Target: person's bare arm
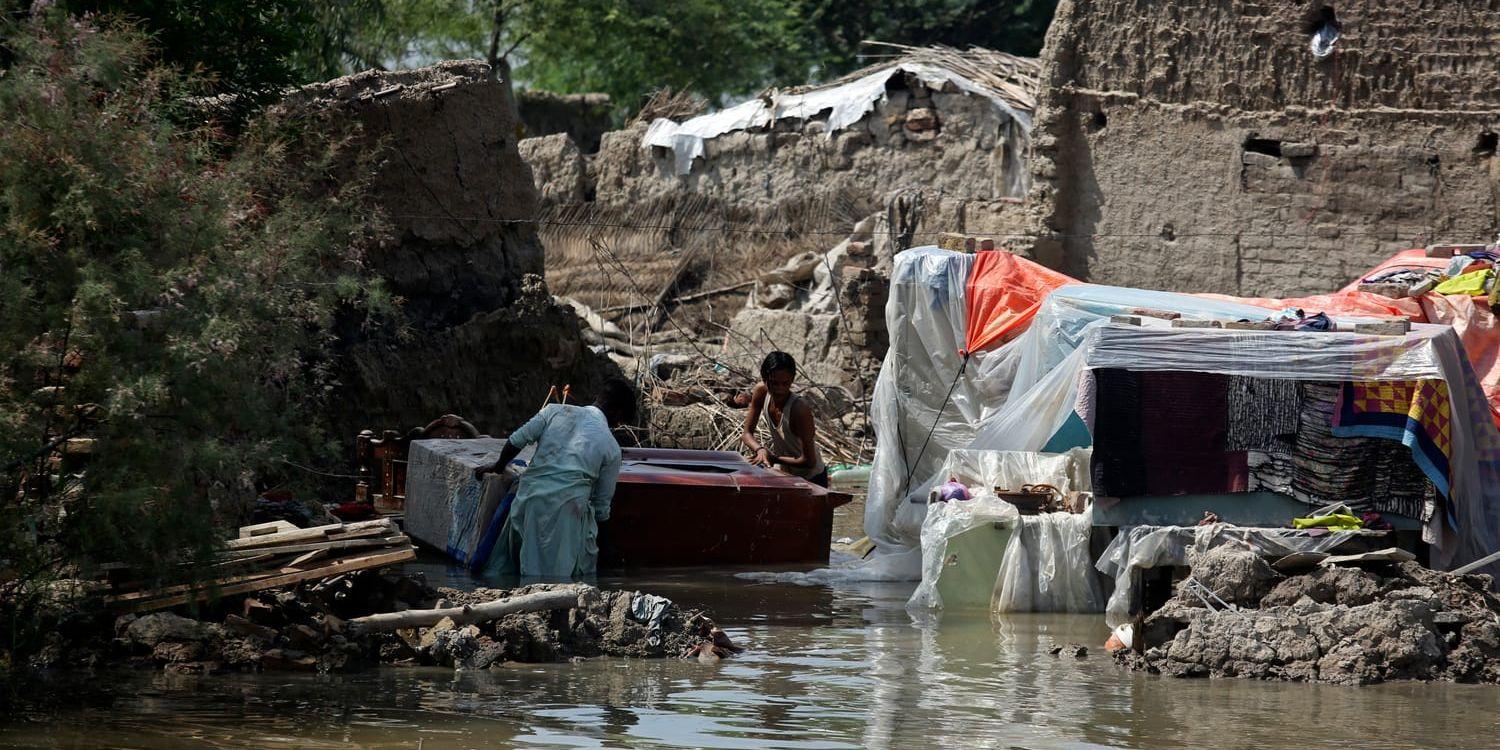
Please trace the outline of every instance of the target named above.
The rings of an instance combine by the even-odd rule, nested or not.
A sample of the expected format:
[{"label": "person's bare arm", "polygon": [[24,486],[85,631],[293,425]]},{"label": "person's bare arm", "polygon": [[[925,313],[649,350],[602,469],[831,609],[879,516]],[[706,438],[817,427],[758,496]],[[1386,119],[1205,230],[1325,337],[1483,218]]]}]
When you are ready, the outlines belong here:
[{"label": "person's bare arm", "polygon": [[762,382],[754,387],[751,394],[751,401],[747,411],[742,431],[741,441],[752,454],[751,462],[756,465],[769,467],[771,463],[771,458],[767,449],[759,443],[755,436],[756,425],[760,417],[766,394],[766,387]]},{"label": "person's bare arm", "polygon": [[487,467],[479,467],[474,470],[474,478],[482,480],[484,474],[501,472],[525,447],[539,440],[553,411],[548,406],[509,436],[496,463]]},{"label": "person's bare arm", "polygon": [[792,416],[793,427],[800,438],[801,456],[796,458],[790,457],[777,457],[777,462],[783,466],[808,467],[812,465],[815,448],[815,422],[811,405],[804,400],[798,400],[797,406],[801,408],[794,409]]},{"label": "person's bare arm", "polygon": [[503,447],[499,457],[493,465],[487,467],[483,466],[475,469],[474,474],[476,479],[482,479],[485,474],[490,473],[496,473],[502,471],[519,453],[521,449],[508,440]]}]

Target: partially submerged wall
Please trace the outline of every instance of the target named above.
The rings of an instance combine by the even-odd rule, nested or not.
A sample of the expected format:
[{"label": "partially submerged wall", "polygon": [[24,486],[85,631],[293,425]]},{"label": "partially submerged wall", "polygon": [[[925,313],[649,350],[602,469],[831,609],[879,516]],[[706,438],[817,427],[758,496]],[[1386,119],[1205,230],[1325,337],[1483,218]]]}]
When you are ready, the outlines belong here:
[{"label": "partially submerged wall", "polygon": [[[1500,126],[1500,90],[1493,85],[1500,66],[1493,29],[1500,28],[1500,7],[1450,8],[1419,0],[1339,3],[1270,1],[1190,0],[1145,4],[1116,0],[1062,0],[1048,35],[1043,57],[1043,86],[1033,144],[1032,230],[1045,236],[1033,250],[1041,260],[1088,281],[1161,289],[1278,296],[1336,289],[1396,250],[1430,241],[1487,241],[1497,229],[1496,129]],[[1311,31],[1331,16],[1342,29],[1332,55],[1318,59],[1309,48]]]},{"label": "partially submerged wall", "polygon": [[351,437],[360,429],[408,429],[451,411],[466,417],[483,430],[497,433],[515,428],[539,406],[551,385],[571,384],[581,398],[588,398],[612,367],[583,344],[576,315],[553,302],[542,283],[543,254],[536,232],[537,197],[529,172],[516,147],[516,126],[504,105],[504,88],[489,79],[487,65],[469,60],[392,73],[369,72],[303,88],[280,105],[283,116],[312,112],[359,126],[351,159],[374,156],[373,202],[392,227],[391,239],[372,251],[367,261],[402,299],[410,328],[399,337],[350,333],[343,369],[346,375],[338,403],[338,426]]}]

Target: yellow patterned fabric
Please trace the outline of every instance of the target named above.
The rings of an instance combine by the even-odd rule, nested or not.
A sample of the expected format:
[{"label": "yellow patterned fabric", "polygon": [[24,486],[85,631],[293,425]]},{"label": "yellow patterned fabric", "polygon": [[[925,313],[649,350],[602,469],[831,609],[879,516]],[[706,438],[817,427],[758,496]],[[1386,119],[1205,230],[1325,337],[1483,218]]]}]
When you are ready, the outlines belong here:
[{"label": "yellow patterned fabric", "polygon": [[1382,437],[1399,441],[1411,448],[1414,459],[1444,495],[1449,492],[1452,443],[1451,402],[1446,380],[1422,380],[1418,381],[1355,381],[1344,384],[1332,432],[1338,436]]}]

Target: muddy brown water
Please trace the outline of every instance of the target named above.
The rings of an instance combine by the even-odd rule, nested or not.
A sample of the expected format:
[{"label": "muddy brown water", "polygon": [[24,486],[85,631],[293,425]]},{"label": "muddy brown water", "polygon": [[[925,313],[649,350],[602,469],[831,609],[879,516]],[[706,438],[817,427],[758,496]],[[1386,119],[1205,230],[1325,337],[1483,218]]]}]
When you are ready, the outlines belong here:
[{"label": "muddy brown water", "polygon": [[[683,571],[601,581],[661,593],[690,606],[709,606],[747,653],[715,665],[678,661],[599,661],[538,665],[465,673],[433,668],[384,668],[352,675],[251,674],[193,678],[141,672],[56,678],[31,692],[32,704],[8,717],[0,728],[0,748],[569,748],[970,748],[1495,748],[1500,745],[1500,687],[1406,684],[1351,688],[1225,680],[1180,681],[1134,674],[1118,668],[1096,647],[1083,659],[1051,657],[1048,647],[1069,642],[1097,645],[1105,633],[1099,616],[1024,615],[992,619],[981,612],[914,616],[903,608],[910,584],[852,584],[838,589],[745,581],[725,572]],[[452,583],[462,578],[429,564],[428,577]]]}]

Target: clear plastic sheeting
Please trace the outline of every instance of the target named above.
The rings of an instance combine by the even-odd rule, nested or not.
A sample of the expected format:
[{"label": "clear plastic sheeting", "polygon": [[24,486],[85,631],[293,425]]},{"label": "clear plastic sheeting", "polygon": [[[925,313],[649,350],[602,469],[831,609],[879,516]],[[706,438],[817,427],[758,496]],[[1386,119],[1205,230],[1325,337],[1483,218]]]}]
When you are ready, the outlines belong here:
[{"label": "clear plastic sheeting", "polygon": [[[1060,454],[1025,452],[955,450],[949,453],[939,473],[945,478],[951,477],[969,487],[972,500],[928,504],[920,533],[922,556],[922,581],[908,602],[910,608],[939,608],[943,606],[937,587],[947,556],[948,539],[984,524],[1001,522],[1018,528],[1022,519],[1015,506],[995,496],[994,488],[1018,489],[1024,485],[1048,484],[1064,492],[1089,490],[1089,449],[1077,449]],[[1085,532],[1081,557],[1084,573],[1089,569],[1087,536]],[[1050,581],[1053,571],[1048,570],[1048,579],[1035,585],[1051,590],[1057,585]],[[1016,546],[1013,542],[1007,549],[1004,560],[1010,560],[1010,551]],[[1056,549],[1049,540],[1046,555]],[[1037,572],[1028,565],[1027,572]]]},{"label": "clear plastic sheeting", "polygon": [[967,501],[937,502],[927,506],[927,514],[921,530],[922,580],[907,604],[908,608],[941,608],[943,604],[937,588],[937,582],[945,566],[948,540],[961,533],[985,524],[998,523],[1014,526],[1020,522],[1020,514],[1014,505],[1000,499],[987,487],[971,488],[971,499]]},{"label": "clear plastic sheeting", "polygon": [[[975,256],[923,246],[896,255],[886,316],[891,342],[875,386],[870,416],[878,439],[865,515],[865,533],[884,549],[917,546],[924,508],[907,500],[924,497],[933,484],[947,478],[938,476],[949,452],[959,448],[1039,452],[1072,414],[1085,358],[1080,348],[1087,328],[1135,308],[1172,309],[1189,318],[1224,320],[1264,320],[1273,313],[1255,306],[1170,293],[1083,284],[1066,285],[1047,296],[1025,331],[1000,347],[973,353],[960,378],[960,354],[967,332],[965,289]],[[951,385],[952,397],[943,403]]]},{"label": "clear plastic sheeting", "polygon": [[[1451,396],[1451,491],[1447,501],[1450,514],[1435,514],[1424,530],[1424,540],[1433,545],[1432,565],[1453,568],[1500,550],[1500,438],[1478,379],[1451,327],[1418,325],[1405,336],[1381,336],[1341,332],[1275,332],[1173,328],[1165,321],[1145,316],[1142,326],[1111,324],[1108,317],[1141,308],[1175,311],[1187,320],[1267,320],[1274,311],[1229,300],[1088,284],[1067,285],[1049,294],[1025,332],[999,348],[974,354],[960,377],[958,347],[967,323],[961,288],[972,261],[957,253],[922,247],[898,255],[887,317],[892,343],[876,386],[872,414],[878,442],[865,518],[865,533],[885,548],[917,545],[923,509],[906,501],[921,496],[938,480],[947,453],[958,448],[1019,451],[1041,451],[1080,408],[1087,410],[1093,368],[1176,370],[1317,381],[1443,379]],[[1334,322],[1346,325],[1357,319],[1338,317]],[[942,406],[951,384],[952,399]]]},{"label": "clear plastic sheeting", "polygon": [[1115,579],[1114,589],[1105,608],[1106,621],[1110,628],[1129,622],[1137,603],[1133,601],[1136,577],[1141,570],[1165,566],[1188,566],[1195,556],[1218,546],[1232,544],[1249,549],[1269,558],[1277,558],[1297,552],[1326,552],[1359,535],[1357,531],[1336,531],[1313,537],[1305,530],[1239,527],[1221,523],[1201,526],[1139,526],[1122,528],[1101,555],[1096,564],[1097,570]]},{"label": "clear plastic sheeting", "polygon": [[1308,380],[1412,380],[1444,377],[1437,352],[1453,332],[1446,326],[1418,324],[1406,336],[1372,336],[1351,334],[1173,328],[1165,326],[1106,324],[1091,332],[1085,342],[1089,368],[1123,368],[1137,371],[1187,370],[1262,378]]},{"label": "clear plastic sheeting", "polygon": [[871,419],[877,438],[865,513],[864,532],[882,551],[916,548],[927,507],[907,502],[908,497],[924,497],[950,451],[971,442],[983,399],[971,382],[959,382],[944,408],[945,396],[959,374],[966,331],[964,291],[974,259],[971,255],[924,247],[904,251],[895,257],[886,314],[890,342],[872,396]]},{"label": "clear plastic sheeting", "polygon": [[1336,43],[1340,37],[1340,33],[1336,24],[1330,22],[1322,24],[1310,38],[1310,48],[1315,57],[1320,59],[1325,58],[1332,54]]},{"label": "clear plastic sheeting", "polygon": [[[647,128],[642,147],[663,147],[673,150],[676,175],[689,175],[694,159],[704,156],[704,142],[729,132],[761,127],[781,119],[809,119],[825,111],[829,112],[826,134],[828,138],[862,120],[886,94],[887,80],[899,73],[911,73],[936,91],[948,83],[970,95],[982,97],[994,105],[1010,138],[1025,139],[1031,128],[1031,113],[1014,107],[999,94],[941,66],[913,62],[894,65],[840,85],[799,92],[774,92],[727,109],[695,117],[680,123],[660,117]],[[1024,192],[1024,183],[1013,188]]]},{"label": "clear plastic sheeting", "polygon": [[1023,517],[1003,558],[992,599],[992,609],[996,612],[1046,612],[1093,613],[1103,611],[1105,604],[1105,594],[1096,574],[1090,551],[1090,539],[1093,526],[1091,508],[1081,514],[1057,512]]}]

